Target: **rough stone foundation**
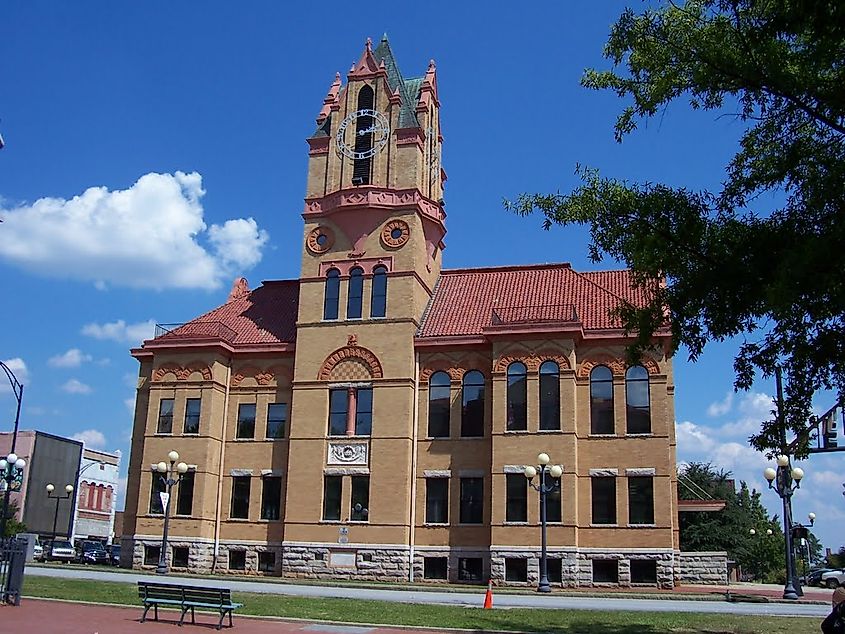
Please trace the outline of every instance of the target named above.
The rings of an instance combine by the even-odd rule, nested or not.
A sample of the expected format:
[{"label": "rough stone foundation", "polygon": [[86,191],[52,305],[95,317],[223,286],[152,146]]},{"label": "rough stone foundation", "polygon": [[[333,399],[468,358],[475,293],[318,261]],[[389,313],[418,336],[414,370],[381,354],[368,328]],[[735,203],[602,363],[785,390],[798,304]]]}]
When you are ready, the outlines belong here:
[{"label": "rough stone foundation", "polygon": [[727,552],[675,552],[675,584],[693,584],[724,585],[728,583],[727,570]]}]

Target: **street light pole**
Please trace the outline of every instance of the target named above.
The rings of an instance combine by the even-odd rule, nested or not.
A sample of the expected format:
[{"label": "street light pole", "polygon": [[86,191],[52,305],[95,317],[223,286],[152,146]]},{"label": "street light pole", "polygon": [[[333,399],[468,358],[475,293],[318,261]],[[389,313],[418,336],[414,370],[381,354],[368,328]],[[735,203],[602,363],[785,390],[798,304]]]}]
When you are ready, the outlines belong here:
[{"label": "street light pole", "polygon": [[[560,478],[562,474],[562,469],[559,464],[548,468],[549,456],[545,452],[537,455],[538,468],[530,465],[525,467],[524,474],[530,486],[539,492],[540,496],[541,547],[540,574],[537,591],[548,594],[551,590],[548,578],[547,559],[547,535],[546,498],[547,494],[560,487]],[[546,470],[553,478],[553,484],[546,484]],[[533,479],[539,472],[540,477],[538,486],[533,483]]]},{"label": "street light pole", "polygon": [[168,574],[168,568],[166,555],[168,539],[169,517],[169,512],[172,487],[180,482],[183,476],[188,470],[188,465],[183,462],[176,463],[179,459],[179,454],[174,450],[167,455],[170,462],[169,467],[163,460],[156,465],[156,470],[166,490],[166,497],[162,500],[163,504],[164,518],[163,530],[159,561],[156,570],[156,574]]},{"label": "street light pole", "polygon": [[[4,362],[0,361],[0,366],[7,376],[11,385],[13,393],[16,399],[16,411],[13,431],[12,442],[8,458],[15,457],[15,460],[6,460],[9,464],[3,470],[4,479],[7,485],[4,494],[2,508],[2,516],[0,519],[0,538],[5,538],[9,503],[11,490],[11,483],[14,478],[7,473],[7,469],[11,470],[11,465],[17,466],[21,472],[26,462],[17,458],[15,454],[16,442],[18,431],[24,386],[20,383],[15,375],[12,371]],[[18,462],[24,463],[18,467]]]},{"label": "street light pole", "polygon": [[46,485],[46,490],[48,494],[48,498],[56,500],[52,534],[54,541],[57,535],[57,522],[60,500],[68,499],[72,496],[74,489],[73,485],[68,484],[65,488],[65,495],[52,495],[55,489],[54,484],[50,483]]},{"label": "street light pole", "polygon": [[783,595],[784,599],[796,599],[803,594],[798,584],[792,538],[792,525],[791,498],[794,491],[800,487],[800,482],[804,475],[803,471],[800,467],[790,468],[790,461],[788,455],[778,455],[777,460],[777,469],[768,466],[764,471],[764,476],[768,482],[769,488],[775,490],[782,500],[784,519],[785,552],[786,562],[786,582]]}]

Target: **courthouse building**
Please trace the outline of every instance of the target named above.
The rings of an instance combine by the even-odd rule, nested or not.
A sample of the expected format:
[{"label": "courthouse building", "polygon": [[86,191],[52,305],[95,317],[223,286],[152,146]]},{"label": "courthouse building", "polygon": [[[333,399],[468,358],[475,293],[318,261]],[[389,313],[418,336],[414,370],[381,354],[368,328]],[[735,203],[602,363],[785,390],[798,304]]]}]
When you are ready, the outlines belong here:
[{"label": "courthouse building", "polygon": [[268,281],[253,289],[238,279],[225,304],[181,326],[164,329],[133,352],[140,365],[123,541],[124,564],[140,568],[157,564],[163,524],[160,478],[150,470],[174,448],[190,468],[170,499],[170,565],[194,571],[303,577],[537,583],[540,551],[539,498],[522,473],[544,451],[563,469],[559,488],[548,499],[549,577],[555,585],[580,586],[598,583],[671,585],[685,579],[678,537],[672,364],[661,352],[632,367],[625,364],[626,335],[610,311],[622,301],[643,302],[627,271],[578,272],[566,264],[443,269],[447,218],[442,197],[446,174],[441,164],[440,98],[434,62],[420,78],[403,79],[386,37],[374,49],[370,42],[344,82],[338,74],[322,104],[310,139],[299,279]]}]

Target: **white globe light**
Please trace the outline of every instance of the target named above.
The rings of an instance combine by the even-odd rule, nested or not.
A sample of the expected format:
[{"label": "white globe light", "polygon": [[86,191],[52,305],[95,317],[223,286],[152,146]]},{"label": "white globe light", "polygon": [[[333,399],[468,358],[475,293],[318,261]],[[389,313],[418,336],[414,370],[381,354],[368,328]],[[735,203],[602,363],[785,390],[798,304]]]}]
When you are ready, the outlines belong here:
[{"label": "white globe light", "polygon": [[530,465],[526,466],[524,470],[524,474],[527,479],[532,479],[536,476],[537,472],[536,468]]},{"label": "white globe light", "polygon": [[8,466],[8,461],[4,458],[0,460],[0,471],[5,471]]},{"label": "white globe light", "polygon": [[46,485],[46,489],[48,493],[52,493],[53,492],[55,488],[53,484],[52,485],[51,483]]},{"label": "white globe light", "polygon": [[803,479],[804,475],[804,470],[799,467],[797,467],[792,470],[791,474],[793,479],[799,482]]},{"label": "white globe light", "polygon": [[552,478],[557,479],[561,477],[563,471],[561,466],[559,465],[553,465],[550,469],[550,473],[552,477]]},{"label": "white globe light", "polygon": [[14,453],[9,453],[7,457],[7,463],[10,464],[15,464],[18,458],[18,456]]},{"label": "white globe light", "polygon": [[808,519],[812,522],[816,519],[816,515],[814,512],[810,512],[808,515]]},{"label": "white globe light", "polygon": [[166,463],[162,461],[157,464],[157,470],[161,473],[166,473],[168,469],[167,465]]},{"label": "white globe light", "polygon": [[73,492],[74,488],[72,485],[68,484],[65,488],[65,491],[69,494]]},{"label": "white globe light", "polygon": [[174,450],[170,452],[169,451],[168,457],[171,462],[177,462],[179,458],[179,453]]},{"label": "white globe light", "polygon": [[550,457],[545,453],[539,453],[537,457],[537,460],[540,465],[546,465],[550,462]]},{"label": "white globe light", "polygon": [[774,480],[777,475],[776,470],[771,467],[767,467],[763,472],[765,479],[771,482]]},{"label": "white globe light", "polygon": [[179,462],[176,467],[177,471],[181,474],[185,474],[188,470],[188,465],[183,462]]},{"label": "white globe light", "polygon": [[776,461],[777,459],[777,465],[780,467],[785,467],[789,464],[789,460],[788,456],[784,455],[778,455]]},{"label": "white globe light", "polygon": [[20,470],[24,469],[25,465],[26,467],[26,462],[22,458],[18,458],[16,462],[14,463],[16,468]]},{"label": "white globe light", "polygon": [[767,533],[768,536],[771,536],[773,533],[772,529],[767,529],[766,533]]},{"label": "white globe light", "polygon": [[753,536],[754,535],[756,534],[756,530],[753,528],[752,527],[749,531],[749,534]]}]

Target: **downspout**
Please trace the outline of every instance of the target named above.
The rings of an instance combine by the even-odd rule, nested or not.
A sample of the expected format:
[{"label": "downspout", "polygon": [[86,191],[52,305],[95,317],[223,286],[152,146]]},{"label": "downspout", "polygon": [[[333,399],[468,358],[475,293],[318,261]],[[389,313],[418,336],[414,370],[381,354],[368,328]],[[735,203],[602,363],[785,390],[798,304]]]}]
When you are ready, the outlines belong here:
[{"label": "downspout", "polygon": [[231,373],[231,361],[227,367],[222,425],[218,480],[217,487],[217,502],[215,515],[214,548],[212,560],[212,575],[216,572],[220,539],[221,515],[225,452],[227,432],[228,411],[229,405]]},{"label": "downspout", "polygon": [[419,353],[415,351],[414,372],[414,390],[413,413],[412,444],[411,479],[411,491],[409,527],[409,582],[414,583],[414,572],[416,503],[418,439],[419,407]]}]

